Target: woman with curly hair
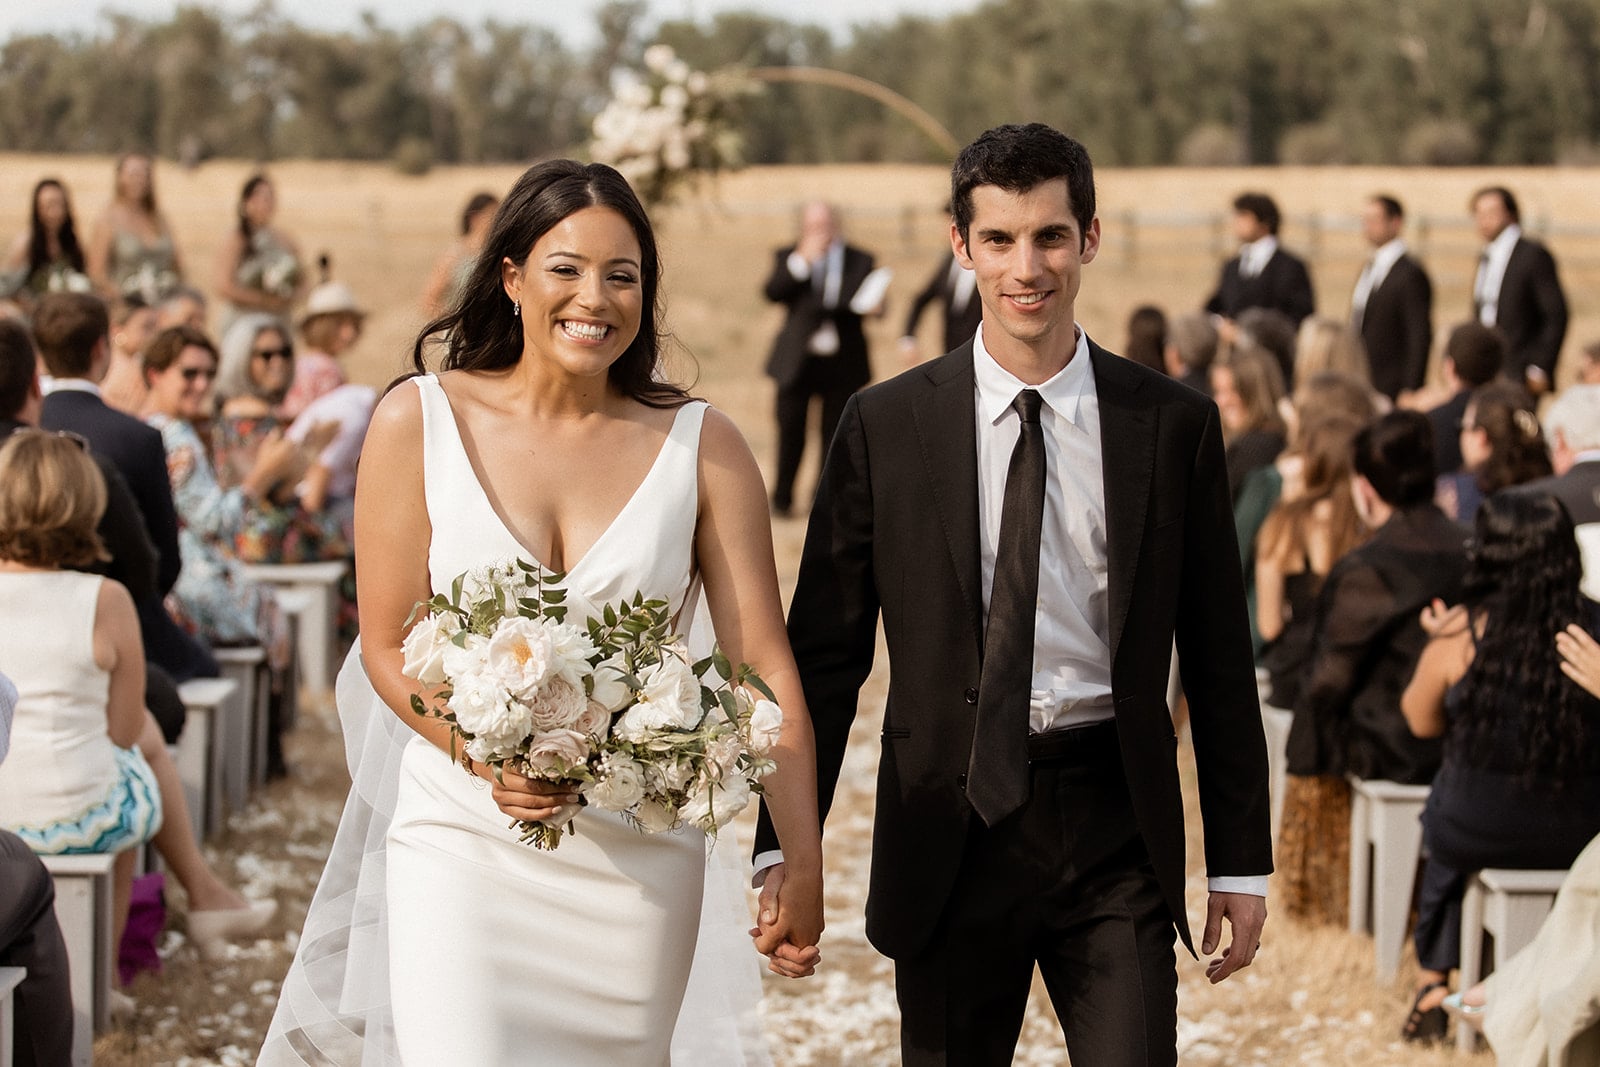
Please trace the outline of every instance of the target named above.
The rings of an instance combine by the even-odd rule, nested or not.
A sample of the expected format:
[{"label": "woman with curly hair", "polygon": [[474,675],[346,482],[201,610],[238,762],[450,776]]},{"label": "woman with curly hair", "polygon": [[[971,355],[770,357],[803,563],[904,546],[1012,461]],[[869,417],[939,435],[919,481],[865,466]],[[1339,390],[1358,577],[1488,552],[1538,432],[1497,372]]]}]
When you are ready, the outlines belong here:
[{"label": "woman with curly hair", "polygon": [[1421,881],[1415,941],[1420,970],[1415,1001],[1402,1035],[1412,1040],[1444,1035],[1443,1003],[1449,971],[1459,963],[1461,900],[1471,873],[1486,867],[1566,869],[1600,829],[1600,703],[1564,676],[1556,639],[1569,626],[1586,624],[1592,615],[1579,589],[1582,566],[1570,519],[1558,500],[1543,494],[1523,492],[1489,496],[1478,510],[1462,604],[1446,613],[1437,603],[1424,612],[1424,626],[1433,632],[1400,703],[1409,727],[1420,738],[1444,738],[1444,757],[1422,816],[1426,862]]},{"label": "woman with curly hair", "polygon": [[1474,390],[1462,418],[1459,439],[1463,470],[1441,476],[1436,496],[1442,511],[1460,523],[1471,524],[1483,498],[1502,489],[1530,482],[1552,474],[1550,457],[1531,396],[1520,385],[1497,379]]}]

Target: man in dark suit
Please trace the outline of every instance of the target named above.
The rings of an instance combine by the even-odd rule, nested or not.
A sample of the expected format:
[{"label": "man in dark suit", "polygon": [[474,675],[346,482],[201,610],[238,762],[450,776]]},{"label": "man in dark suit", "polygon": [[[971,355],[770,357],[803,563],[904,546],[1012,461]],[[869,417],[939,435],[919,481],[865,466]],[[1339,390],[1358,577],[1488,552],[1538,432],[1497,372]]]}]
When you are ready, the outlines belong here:
[{"label": "man in dark suit", "polygon": [[89,441],[93,451],[116,467],[129,487],[158,555],[155,595],[136,600],[147,657],[179,681],[220,673],[209,652],[175,624],[161,602],[177,580],[181,564],[178,542],[178,522],[160,431],[105,404],[96,386],[109,365],[109,318],[103,302],[88,293],[47,294],[37,305],[32,322],[35,342],[52,377],[51,390],[44,399],[39,418],[42,428],[75,432]]},{"label": "man in dark suit", "polygon": [[1507,338],[1508,357],[1503,374],[1523,384],[1536,396],[1553,388],[1556,365],[1568,323],[1568,308],[1554,258],[1544,245],[1521,234],[1519,208],[1513,193],[1502,187],[1489,187],[1476,193],[1471,202],[1475,225],[1486,244],[1476,273],[1473,294],[1475,315],[1484,325],[1496,328]]},{"label": "man in dark suit", "polygon": [[[1100,247],[1091,164],[1081,144],[1038,124],[991,129],[962,152],[952,173],[955,257],[976,273],[984,320],[972,343],[857,395],[846,406],[813,509],[788,626],[817,738],[819,804],[827,814],[882,614],[891,671],[880,762],[866,934],[895,964],[905,1064],[1010,1064],[1036,964],[1042,971],[1074,1061],[1096,1066],[1176,1063],[1175,934],[1193,949],[1184,907],[1184,820],[1166,683],[1174,636],[1190,708],[1212,895],[1201,950],[1219,949],[1225,917],[1233,941],[1208,970],[1215,982],[1250,962],[1259,943],[1270,854],[1265,753],[1217,410],[1206,397],[1094,345],[1073,319],[1081,272]],[[780,861],[766,820],[758,830],[756,867]],[[763,910],[782,914],[781,868],[763,886]]]},{"label": "man in dark suit", "polygon": [[813,202],[803,209],[800,239],[795,245],[778,250],[764,290],[767,300],[785,305],[787,313],[765,369],[777,384],[776,416],[780,441],[772,501],[774,513],[787,516],[793,504],[794,481],[804,455],[806,426],[813,397],[821,398],[820,444],[825,453],[847,399],[871,378],[867,344],[862,323],[863,311],[852,306],[852,298],[874,267],[873,256],[842,241],[836,211],[827,203]]},{"label": "man in dark suit", "polygon": [[917,324],[928,305],[937,303],[942,314],[943,329],[940,353],[952,351],[971,339],[981,319],[982,305],[977,295],[974,274],[958,262],[952,252],[942,254],[939,265],[930,276],[927,283],[912,301],[900,342],[901,352],[908,366],[920,361],[916,335]]},{"label": "man in dark suit", "polygon": [[1506,349],[1504,338],[1496,331],[1477,322],[1468,321],[1457,326],[1447,338],[1442,363],[1442,372],[1449,398],[1425,412],[1432,426],[1437,473],[1448,474],[1459,471],[1463,464],[1460,446],[1461,425],[1473,390],[1495,379],[1504,365]]},{"label": "man in dark suit", "polygon": [[1233,201],[1233,232],[1240,245],[1239,253],[1223,266],[1217,288],[1203,308],[1226,323],[1218,327],[1225,341],[1232,342],[1231,324],[1245,309],[1256,307],[1270,308],[1284,314],[1297,326],[1316,309],[1311,280],[1305,262],[1279,246],[1278,233],[1281,217],[1276,203],[1267,194],[1246,192]]},{"label": "man in dark suit", "polygon": [[1352,297],[1352,322],[1364,341],[1373,387],[1394,401],[1401,392],[1418,390],[1425,380],[1432,339],[1432,284],[1421,263],[1410,255],[1403,239],[1404,213],[1402,205],[1391,196],[1374,196],[1362,211],[1362,233],[1375,250],[1358,278]]}]

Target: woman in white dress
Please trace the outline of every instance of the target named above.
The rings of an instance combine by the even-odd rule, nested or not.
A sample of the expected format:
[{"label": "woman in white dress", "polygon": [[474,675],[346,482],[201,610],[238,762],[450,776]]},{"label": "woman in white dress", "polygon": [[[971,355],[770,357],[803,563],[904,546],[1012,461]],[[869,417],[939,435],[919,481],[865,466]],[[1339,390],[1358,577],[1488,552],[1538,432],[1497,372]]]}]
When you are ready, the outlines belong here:
[{"label": "woman in white dress", "polygon": [[[688,1061],[682,1033],[731,1008],[700,992],[679,1017],[694,960],[697,983],[711,969],[702,959],[733,923],[702,923],[702,884],[708,877],[704,836],[693,829],[645,836],[610,814],[588,806],[558,851],[543,852],[519,844],[507,821],[547,819],[578,798],[565,788],[507,774],[500,784],[481,762],[451,765],[448,726],[408,710],[418,685],[402,675],[404,623],[414,607],[472,568],[518,555],[564,573],[573,619],[639,591],[668,600],[688,630],[702,586],[716,638],[732,661],[752,664],[773,688],[786,714],[766,795],[786,856],[773,913],[758,938],[777,974],[810,974],[822,928],[821,868],[812,733],[784,627],[764,487],[753,457],[732,421],[659,378],[658,255],[648,219],[626,182],[610,167],[555,161],[530,168],[507,196],[459,302],[424,330],[414,354],[420,376],[391,391],[373,414],[357,488],[356,532],[362,663],[385,713],[353,729],[350,712],[361,692],[347,663],[339,695],[357,781],[262,1062],[375,1062],[374,1041],[405,1063],[524,1062],[655,1066]],[[361,855],[367,871],[386,869],[380,902],[372,878],[334,871],[342,843]],[[349,977],[387,951],[387,989]],[[443,374],[426,374],[425,356],[441,348]],[[731,1050],[697,1062],[749,1062]],[[379,776],[367,764],[399,746]],[[339,923],[318,917],[325,900]]]}]

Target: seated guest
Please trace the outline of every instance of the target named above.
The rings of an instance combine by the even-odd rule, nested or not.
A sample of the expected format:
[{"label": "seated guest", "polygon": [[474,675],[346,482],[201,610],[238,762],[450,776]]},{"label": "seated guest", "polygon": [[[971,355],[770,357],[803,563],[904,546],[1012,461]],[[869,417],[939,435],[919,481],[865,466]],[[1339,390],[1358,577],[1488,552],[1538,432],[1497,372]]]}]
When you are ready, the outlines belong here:
[{"label": "seated guest", "polygon": [[1549,447],[1554,476],[1528,482],[1523,491],[1549,493],[1561,501],[1573,523],[1582,561],[1583,576],[1582,590],[1600,614],[1600,384],[1579,384],[1569,385],[1547,406],[1544,418],[1545,437]]},{"label": "seated guest", "polygon": [[152,840],[188,894],[190,936],[209,956],[224,938],[256,932],[276,910],[272,902],[251,905],[219,880],[202,856],[192,834],[180,779],[156,724],[142,705],[144,656],[132,599],[122,587],[101,577],[62,569],[84,563],[105,553],[94,530],[106,503],[104,485],[92,460],[75,440],[31,428],[12,435],[0,449],[0,629],[8,636],[0,646],[0,667],[19,691],[7,760],[0,768],[0,828],[14,833],[38,854],[114,853],[113,944],[118,943],[126,920],[136,847]]},{"label": "seated guest", "polygon": [[[1335,372],[1359,381],[1371,389],[1371,369],[1360,334],[1346,322],[1313,314],[1302,322],[1296,335],[1294,365],[1297,381],[1324,372]],[[1384,411],[1389,407],[1385,400]]]},{"label": "seated guest", "polygon": [[1165,375],[1166,369],[1164,355],[1168,325],[1166,317],[1160,308],[1152,305],[1144,305],[1137,308],[1131,313],[1128,323],[1126,343],[1121,353],[1124,357]]},{"label": "seated guest", "polygon": [[102,397],[109,406],[134,416],[143,408],[146,390],[143,380],[142,361],[143,349],[156,331],[157,312],[134,297],[118,301],[113,311],[110,337],[111,355],[109,368],[100,384]]},{"label": "seated guest", "polygon": [[1309,670],[1318,593],[1334,564],[1366,538],[1366,529],[1356,509],[1351,489],[1352,442],[1365,423],[1340,413],[1317,416],[1301,427],[1295,451],[1299,459],[1297,485],[1283,497],[1268,516],[1258,537],[1255,573],[1258,630],[1266,646],[1260,661],[1270,674],[1270,702],[1276,707],[1292,709],[1298,700],[1300,683]]},{"label": "seated guest", "polygon": [[1473,391],[1464,414],[1459,439],[1463,468],[1453,474],[1440,476],[1436,490],[1437,503],[1449,517],[1463,524],[1471,524],[1482,499],[1493,493],[1549,476],[1553,472],[1531,395],[1519,384],[1498,379]]},{"label": "seated guest", "polygon": [[1408,725],[1419,738],[1444,738],[1444,757],[1422,814],[1425,862],[1420,885],[1415,940],[1419,969],[1416,997],[1402,1035],[1412,1040],[1443,1036],[1447,975],[1459,964],[1462,896],[1473,873],[1482,868],[1566,869],[1600,829],[1600,703],[1563,675],[1556,639],[1569,625],[1589,623],[1590,612],[1579,590],[1581,565],[1571,523],[1559,501],[1544,494],[1500,493],[1487,498],[1478,512],[1461,605],[1445,613],[1441,605],[1427,611],[1424,624],[1434,632],[1400,701]]},{"label": "seated guest", "polygon": [[1242,312],[1238,320],[1236,332],[1230,347],[1234,351],[1253,346],[1261,348],[1272,355],[1278,364],[1285,388],[1292,388],[1299,374],[1295,364],[1298,325],[1296,321],[1280,311],[1264,307],[1254,307]]},{"label": "seated guest", "polygon": [[1284,382],[1275,360],[1270,354],[1257,347],[1247,347],[1231,352],[1226,360],[1214,363],[1211,369],[1211,393],[1217,404],[1225,443],[1225,462],[1233,503],[1237,502],[1246,477],[1254,470],[1271,464],[1285,446],[1285,428],[1278,405],[1284,394]]},{"label": "seated guest", "polygon": [[[219,488],[225,491],[244,485],[257,463],[264,445],[282,440],[287,423],[277,412],[293,378],[294,353],[287,326],[274,316],[252,313],[239,316],[222,341],[215,392],[219,405],[212,423],[211,454]],[[288,563],[345,558],[350,552],[337,518],[307,507],[294,493],[294,483],[287,483],[281,492],[247,507],[243,523],[234,538],[233,554],[245,562]],[[338,430],[338,423],[328,422],[310,428],[298,455],[307,462],[330,442]]]},{"label": "seated guest", "polygon": [[160,434],[137,418],[107,406],[98,390],[108,365],[108,317],[103,302],[89,294],[49,294],[41,298],[33,318],[33,334],[42,360],[52,377],[52,390],[45,397],[37,420],[44,429],[73,431],[89,441],[93,452],[112,462],[128,485],[159,558],[155,595],[136,598],[147,655],[179,683],[196,677],[215,677],[220,671],[209,650],[178,626],[167,613],[162,603],[178,579],[182,563],[177,518]]},{"label": "seated guest", "polygon": [[311,436],[319,426],[334,424],[338,428],[333,440],[323,448],[298,488],[299,498],[306,509],[313,512],[325,511],[338,520],[346,543],[353,543],[354,496],[357,464],[377,398],[377,391],[368,386],[351,384],[341,386],[311,402],[286,433],[290,439],[303,444],[316,442]]},{"label": "seated guest", "polygon": [[180,287],[162,299],[157,307],[158,314],[154,329],[158,331],[178,326],[185,326],[202,332],[206,330],[207,314],[207,302],[205,296],[195,288]]},{"label": "seated guest", "polygon": [[1177,316],[1169,321],[1164,352],[1165,371],[1168,375],[1199,392],[1210,395],[1210,368],[1217,355],[1219,342],[1218,333],[1210,315],[1203,312],[1189,312]]},{"label": "seated guest", "polygon": [[326,256],[320,262],[325,280],[308,294],[300,326],[301,336],[304,343],[296,361],[294,380],[282,406],[282,414],[288,419],[296,419],[312,401],[348,382],[339,360],[360,338],[366,314],[359,306],[352,291],[341,282],[329,280]]},{"label": "seated guest", "polygon": [[1461,470],[1462,460],[1459,440],[1463,418],[1473,390],[1497,379],[1506,358],[1505,340],[1499,332],[1472,320],[1457,327],[1448,336],[1442,362],[1442,372],[1446,386],[1438,393],[1420,392],[1402,396],[1402,406],[1426,412],[1433,426],[1439,471],[1442,476]]},{"label": "seated guest", "polygon": [[[71,1062],[73,1017],[67,950],[55,915],[53,878],[39,859],[18,836],[0,829],[0,967],[22,967],[27,973],[15,992],[17,1011],[13,1013],[12,1049],[0,1051],[13,1053],[18,1067],[44,1067]],[[16,687],[0,673],[0,763],[4,763],[17,696]]]},{"label": "seated guest", "polygon": [[1429,423],[1421,413],[1400,411],[1383,416],[1356,435],[1353,450],[1354,489],[1358,513],[1373,535],[1333,565],[1318,596],[1309,669],[1296,704],[1287,747],[1288,774],[1277,865],[1284,908],[1299,919],[1342,926],[1346,920],[1349,852],[1350,776],[1408,783],[1429,783],[1440,762],[1439,742],[1415,739],[1399,712],[1399,698],[1427,638],[1418,620],[1421,609],[1438,597],[1450,601],[1458,596],[1465,567],[1464,532],[1442,515],[1432,501],[1434,475]]}]

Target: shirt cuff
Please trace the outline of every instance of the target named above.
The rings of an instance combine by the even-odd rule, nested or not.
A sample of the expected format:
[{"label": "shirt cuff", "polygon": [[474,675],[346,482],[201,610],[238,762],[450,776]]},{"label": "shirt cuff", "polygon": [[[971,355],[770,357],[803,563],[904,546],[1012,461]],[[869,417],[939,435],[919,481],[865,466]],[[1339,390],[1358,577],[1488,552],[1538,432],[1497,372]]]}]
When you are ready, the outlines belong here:
[{"label": "shirt cuff", "polygon": [[784,862],[783,855],[780,849],[775,849],[763,852],[755,856],[753,863],[752,886],[758,889],[764,886],[768,870],[772,867]]},{"label": "shirt cuff", "polygon": [[1208,878],[1208,891],[1212,893],[1235,893],[1267,897],[1268,875],[1261,876],[1221,876]]},{"label": "shirt cuff", "polygon": [[796,281],[806,281],[810,279],[812,268],[810,263],[796,251],[787,257],[787,268]]}]

